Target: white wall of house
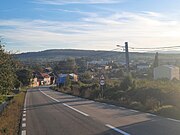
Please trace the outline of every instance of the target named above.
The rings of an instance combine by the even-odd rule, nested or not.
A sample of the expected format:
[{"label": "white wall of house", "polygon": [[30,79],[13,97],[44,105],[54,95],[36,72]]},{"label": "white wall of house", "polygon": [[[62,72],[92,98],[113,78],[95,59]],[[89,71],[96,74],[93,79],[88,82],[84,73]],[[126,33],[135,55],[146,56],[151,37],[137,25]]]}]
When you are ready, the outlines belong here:
[{"label": "white wall of house", "polygon": [[44,85],[50,85],[50,77],[46,78],[44,78]]},{"label": "white wall of house", "polygon": [[160,79],[166,78],[170,80],[174,79],[175,78],[179,80],[179,67],[177,67],[170,65],[161,65],[163,66],[159,66],[155,68],[154,69],[154,78],[155,80]]}]

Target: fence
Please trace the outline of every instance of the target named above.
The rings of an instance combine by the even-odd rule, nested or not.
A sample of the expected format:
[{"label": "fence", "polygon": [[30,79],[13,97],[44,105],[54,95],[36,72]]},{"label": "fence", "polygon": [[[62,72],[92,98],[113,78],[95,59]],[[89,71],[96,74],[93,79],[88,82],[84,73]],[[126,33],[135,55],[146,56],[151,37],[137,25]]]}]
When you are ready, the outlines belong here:
[{"label": "fence", "polygon": [[5,109],[8,104],[8,102],[2,102],[4,103],[0,104],[0,113]]}]

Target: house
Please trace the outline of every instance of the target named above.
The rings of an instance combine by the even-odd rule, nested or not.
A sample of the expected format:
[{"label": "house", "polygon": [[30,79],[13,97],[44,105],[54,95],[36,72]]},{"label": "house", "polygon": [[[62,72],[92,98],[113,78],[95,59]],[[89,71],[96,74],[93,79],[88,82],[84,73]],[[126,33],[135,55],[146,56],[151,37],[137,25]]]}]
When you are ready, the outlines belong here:
[{"label": "house", "polygon": [[51,77],[46,73],[41,73],[41,75],[43,79],[42,81],[41,79],[41,84],[44,85],[50,85],[51,81]]},{"label": "house", "polygon": [[159,66],[155,68],[154,69],[154,78],[155,80],[160,79],[169,79],[170,80],[175,79],[179,80],[179,67],[178,67],[171,65],[161,65],[163,66]]},{"label": "house", "polygon": [[38,87],[40,84],[37,77],[33,77],[31,80],[31,87]]},{"label": "house", "polygon": [[146,63],[140,63],[136,65],[138,71],[139,70],[146,70],[150,68],[150,65]]},{"label": "house", "polygon": [[58,86],[62,86],[63,85],[67,82],[68,78],[69,78],[70,81],[74,82],[78,82],[78,75],[77,75],[73,73],[69,74],[62,74],[58,75],[57,81],[56,82]]},{"label": "house", "polygon": [[78,82],[78,75],[77,75],[73,73],[71,73],[70,75],[69,73],[70,80],[74,82]]}]

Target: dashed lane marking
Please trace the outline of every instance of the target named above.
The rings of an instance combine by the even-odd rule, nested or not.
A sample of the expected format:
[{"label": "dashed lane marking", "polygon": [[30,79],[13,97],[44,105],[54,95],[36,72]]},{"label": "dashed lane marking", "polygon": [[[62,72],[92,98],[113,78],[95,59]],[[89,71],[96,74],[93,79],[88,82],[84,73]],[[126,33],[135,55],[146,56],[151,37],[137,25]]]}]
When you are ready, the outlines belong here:
[{"label": "dashed lane marking", "polygon": [[26,130],[22,130],[21,135],[26,135]]},{"label": "dashed lane marking", "polygon": [[26,123],[22,123],[22,128],[25,128],[26,127]]}]

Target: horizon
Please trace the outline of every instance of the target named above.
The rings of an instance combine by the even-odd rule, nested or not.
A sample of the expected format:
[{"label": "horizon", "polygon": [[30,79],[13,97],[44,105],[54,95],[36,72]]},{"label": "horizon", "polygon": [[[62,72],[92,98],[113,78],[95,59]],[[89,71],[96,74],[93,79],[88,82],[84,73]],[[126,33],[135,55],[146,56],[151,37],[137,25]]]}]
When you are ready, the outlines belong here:
[{"label": "horizon", "polygon": [[[14,53],[18,55],[20,54],[33,53],[39,53],[47,51],[58,50],[56,51],[61,50],[63,50],[68,51],[66,50],[75,51],[87,51],[102,52],[100,51],[104,52],[102,51],[109,52],[113,52],[122,53],[126,53],[124,51],[120,51],[116,50],[112,51],[114,50],[95,50],[87,49],[89,50],[85,49],[87,50],[83,49],[47,49],[45,50],[30,51],[24,52]],[[180,55],[179,52],[180,54],[180,51],[173,51],[175,52],[169,51],[164,51],[160,52],[160,51],[157,53],[162,54],[167,55],[165,54],[169,55]],[[147,54],[156,54],[157,51],[151,51],[143,52],[137,51],[131,52],[131,51],[128,53],[132,53]]]},{"label": "horizon", "polygon": [[[9,50],[18,51],[19,53],[39,51],[47,50],[56,48],[57,49],[69,49],[92,50],[97,50],[108,51],[116,48],[116,44],[124,45],[124,42],[129,42],[129,47],[153,47],[176,46],[180,43],[180,13],[179,11],[180,1],[176,0],[172,2],[168,0],[150,0],[152,1],[145,0],[141,1],[127,0],[88,0],[85,2],[81,0],[71,0],[67,1],[63,0],[26,0],[12,1],[9,0],[1,2],[0,8],[0,36],[6,45],[6,49]],[[176,51],[180,51],[180,48],[165,49],[164,51]],[[133,49],[129,51],[138,51]]]}]

